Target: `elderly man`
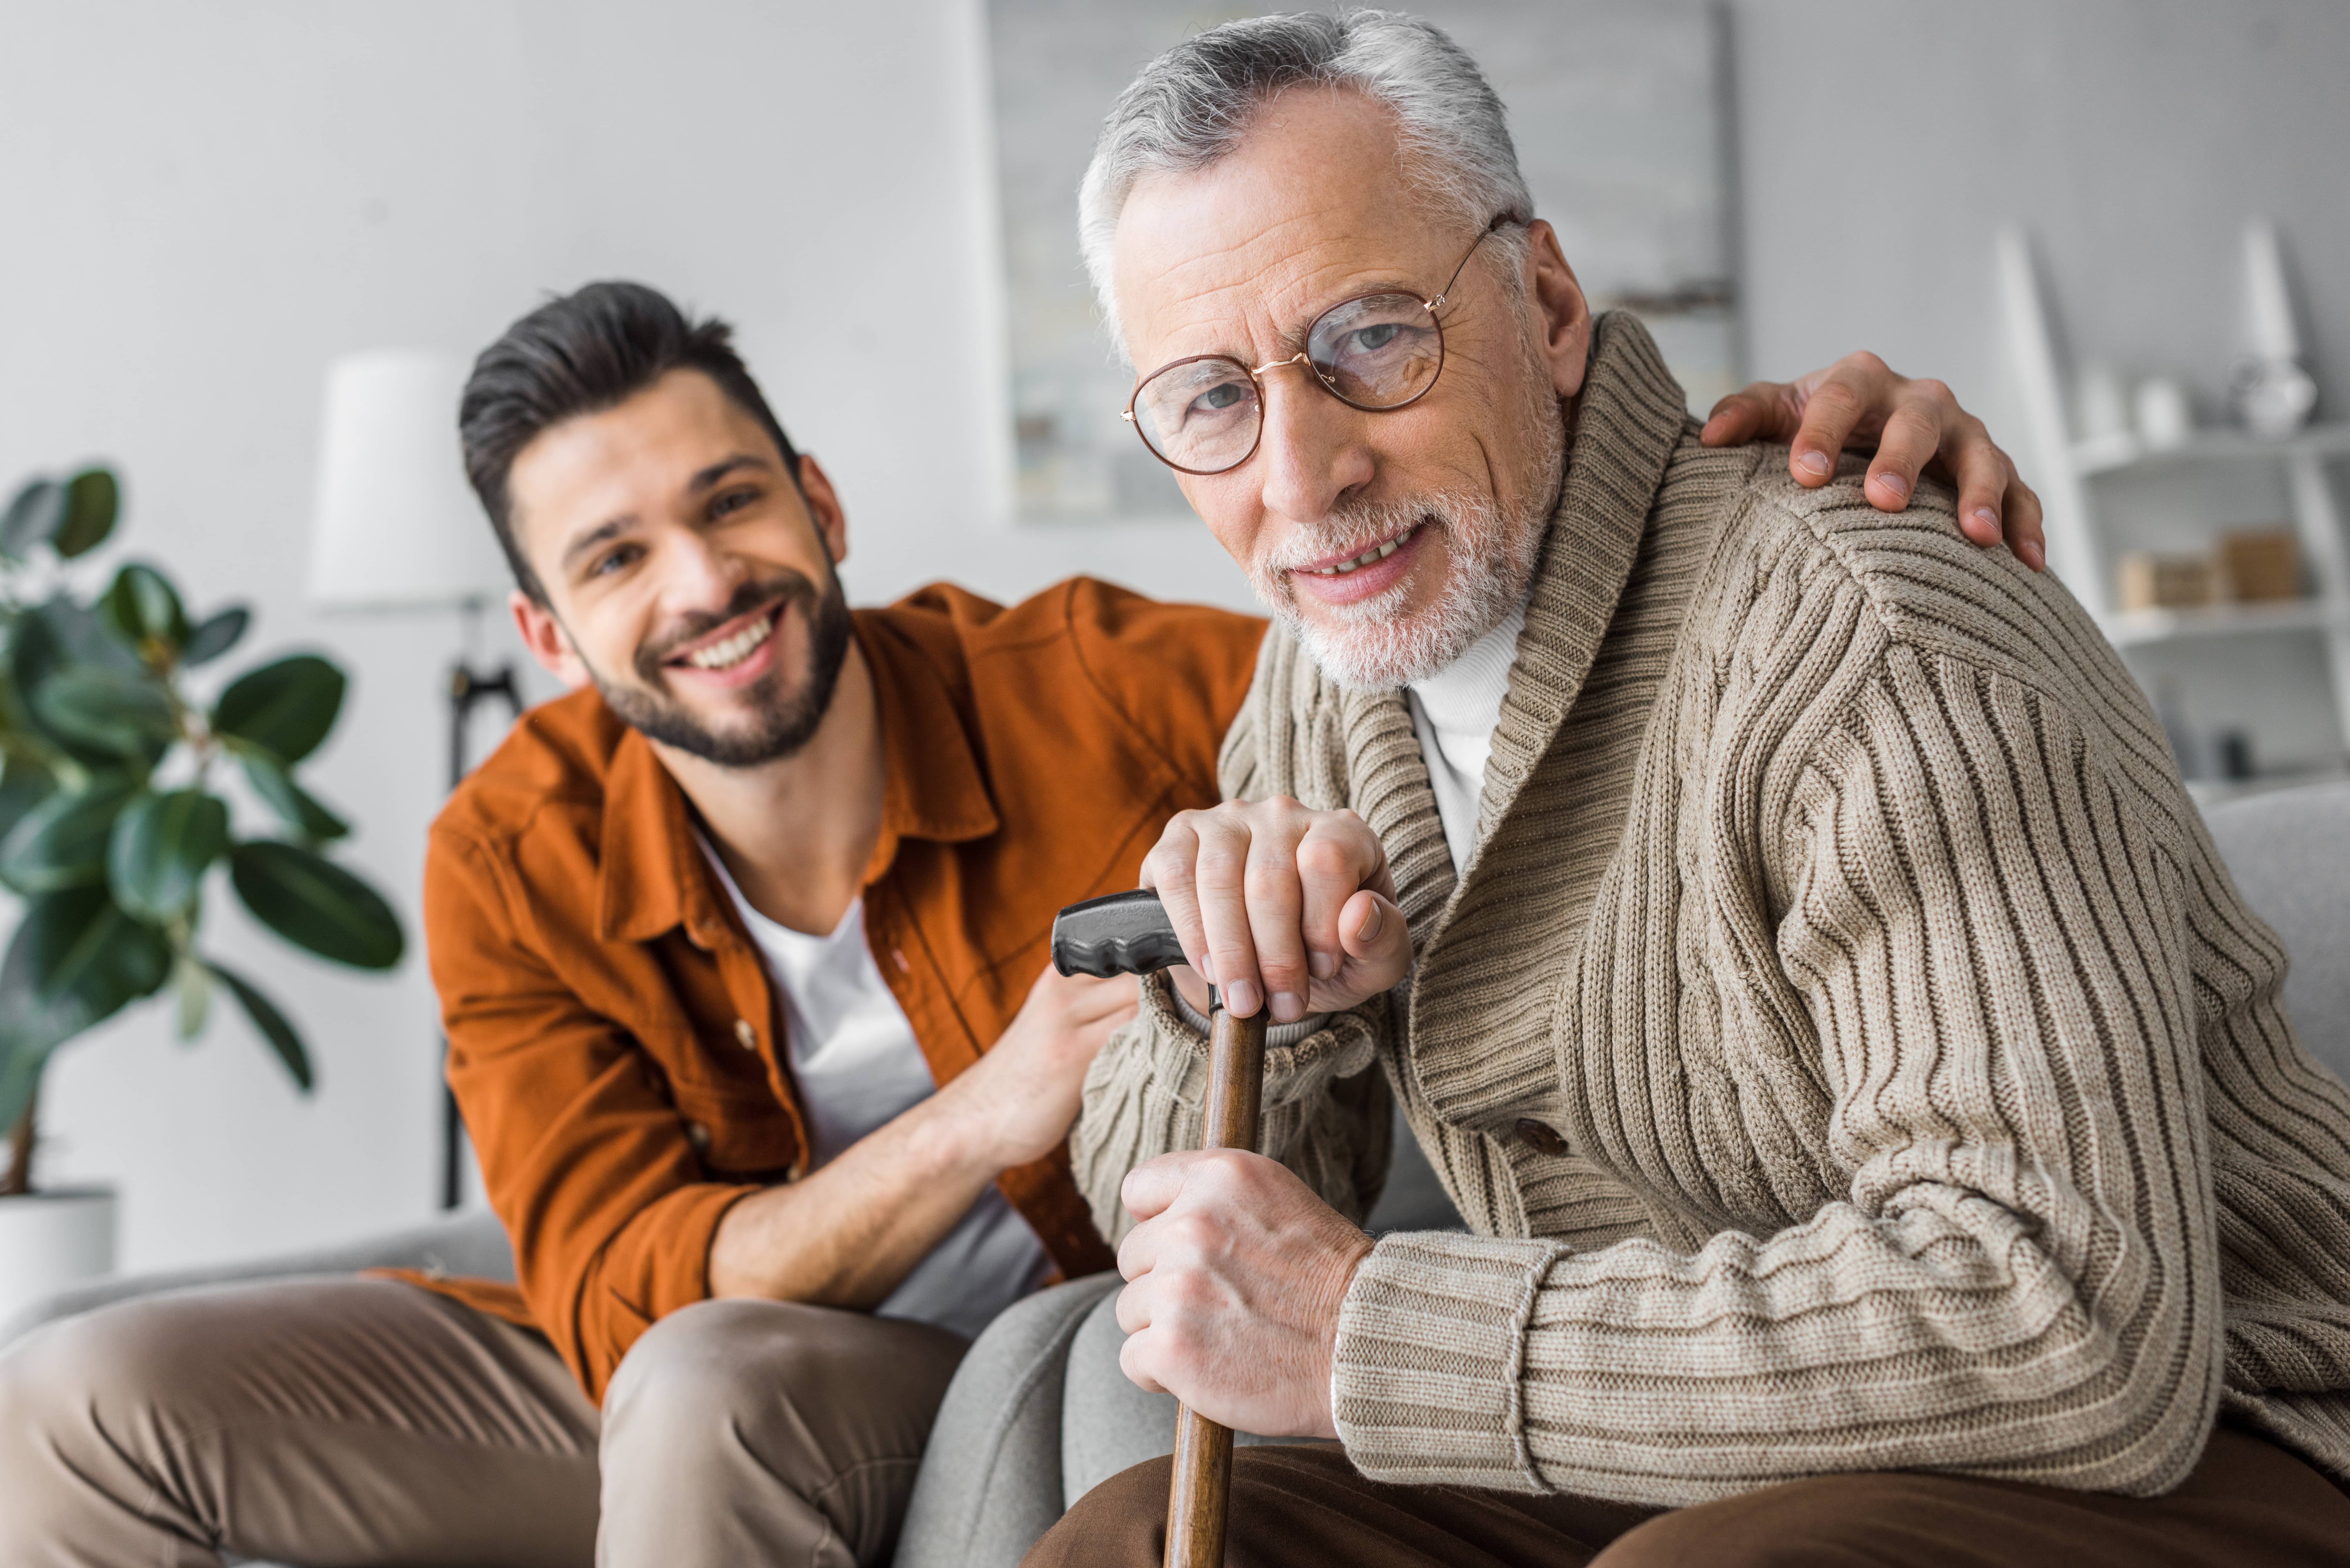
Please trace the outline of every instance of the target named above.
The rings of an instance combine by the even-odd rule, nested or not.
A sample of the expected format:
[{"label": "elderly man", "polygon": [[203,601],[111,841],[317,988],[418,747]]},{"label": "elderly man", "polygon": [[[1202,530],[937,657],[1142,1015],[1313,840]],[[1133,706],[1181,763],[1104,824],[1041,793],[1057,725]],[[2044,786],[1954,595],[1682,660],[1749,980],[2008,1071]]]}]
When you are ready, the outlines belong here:
[{"label": "elderly man", "polygon": [[[1773,448],[1703,449],[1650,339],[1629,317],[1592,317],[1551,227],[1533,216],[1498,103],[1472,64],[1432,26],[1390,13],[1232,22],[1152,62],[1111,113],[1083,190],[1088,258],[1140,377],[1129,415],[1276,617],[1220,763],[1225,805],[1178,815],[1146,861],[1192,963],[1147,986],[1141,1015],[1094,1061],[1075,1145],[1078,1177],[1121,1254],[1125,1370],[1238,1429],[1340,1442],[1240,1451],[1229,1558],[1233,1563],[2318,1563],[2350,1557],[2350,1096],[2301,1050],[2277,998],[2285,954],[2234,894],[2131,677],[2060,585],[1967,547],[1939,492],[1897,516],[1866,506],[1855,474],[1806,490]],[[1236,1013],[1270,1009],[1263,1153],[1196,1154],[1207,980]],[[1043,1563],[1157,1562],[1165,1461],[1097,1488],[1037,1550]],[[1381,1075],[1474,1232],[1365,1236],[1390,1125]]]}]

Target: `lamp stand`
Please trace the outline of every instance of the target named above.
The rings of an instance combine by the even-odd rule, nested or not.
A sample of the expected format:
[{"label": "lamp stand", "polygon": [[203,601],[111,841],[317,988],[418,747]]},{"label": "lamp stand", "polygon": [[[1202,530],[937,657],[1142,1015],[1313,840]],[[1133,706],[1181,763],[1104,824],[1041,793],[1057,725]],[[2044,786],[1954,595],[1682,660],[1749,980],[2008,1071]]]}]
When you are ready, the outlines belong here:
[{"label": "lamp stand", "polygon": [[[450,669],[447,691],[449,706],[449,791],[453,792],[468,773],[467,723],[476,704],[489,698],[504,697],[515,719],[520,719],[524,706],[512,665],[502,665],[491,670],[478,671],[463,658]],[[462,1200],[464,1131],[462,1116],[452,1089],[447,1085],[444,1071],[441,1206],[445,1210],[457,1210]],[[441,1043],[445,1064],[447,1043],[444,1033]]]}]

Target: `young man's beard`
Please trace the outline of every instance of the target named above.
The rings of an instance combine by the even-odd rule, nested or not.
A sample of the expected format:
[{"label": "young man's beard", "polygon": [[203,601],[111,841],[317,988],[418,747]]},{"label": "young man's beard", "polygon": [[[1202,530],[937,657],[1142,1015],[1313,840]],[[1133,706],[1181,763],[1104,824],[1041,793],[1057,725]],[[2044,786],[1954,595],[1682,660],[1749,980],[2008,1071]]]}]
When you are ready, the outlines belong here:
[{"label": "young man's beard", "polygon": [[[1562,484],[1565,440],[1564,421],[1546,363],[1529,343],[1519,357],[1519,505],[1508,515],[1490,494],[1467,491],[1435,491],[1394,500],[1342,504],[1308,536],[1292,541],[1282,560],[1255,563],[1249,573],[1258,597],[1326,675],[1342,686],[1366,690],[1397,689],[1442,670],[1511,614],[1526,595],[1541,541]],[[1449,561],[1448,576],[1436,602],[1413,614],[1402,610],[1409,582],[1348,606],[1319,606],[1320,622],[1308,621],[1300,612],[1289,573],[1295,566],[1395,537],[1417,525],[1441,533]]]},{"label": "young man's beard", "polygon": [[[635,662],[639,684],[623,686],[594,672],[595,682],[608,705],[625,722],[649,738],[725,767],[748,767],[794,755],[812,739],[830,704],[851,638],[851,620],[837,574],[829,573],[823,589],[803,574],[788,570],[738,588],[726,608],[695,617],[673,634],[639,651]],[[808,656],[805,676],[795,689],[787,689],[782,649],[777,649],[767,674],[738,694],[752,711],[748,724],[722,732],[712,730],[668,694],[664,663],[669,651],[764,605],[772,605],[775,623],[770,639],[783,638],[796,611],[808,628]]]}]

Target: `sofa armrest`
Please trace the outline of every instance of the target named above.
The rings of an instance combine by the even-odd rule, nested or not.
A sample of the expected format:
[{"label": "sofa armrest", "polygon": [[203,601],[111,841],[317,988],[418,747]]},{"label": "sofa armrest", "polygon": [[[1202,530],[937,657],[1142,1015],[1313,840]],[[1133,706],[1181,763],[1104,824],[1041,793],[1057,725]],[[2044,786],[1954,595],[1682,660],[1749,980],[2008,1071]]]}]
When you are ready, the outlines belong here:
[{"label": "sofa armrest", "polygon": [[378,1268],[405,1268],[511,1282],[515,1276],[510,1247],[496,1216],[485,1210],[457,1213],[427,1223],[335,1246],[234,1263],[105,1278],[34,1301],[0,1324],[0,1346],[43,1324],[117,1302],[167,1291],[206,1285],[305,1276],[344,1275]]}]

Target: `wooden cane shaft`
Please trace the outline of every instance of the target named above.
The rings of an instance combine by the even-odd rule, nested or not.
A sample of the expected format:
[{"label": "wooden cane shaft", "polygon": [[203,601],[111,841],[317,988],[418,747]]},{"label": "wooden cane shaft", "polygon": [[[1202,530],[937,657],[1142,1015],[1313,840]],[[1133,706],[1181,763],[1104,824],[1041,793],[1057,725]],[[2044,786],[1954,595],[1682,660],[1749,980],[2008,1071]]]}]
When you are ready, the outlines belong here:
[{"label": "wooden cane shaft", "polygon": [[1180,1407],[1178,1413],[1164,1562],[1166,1568],[1222,1568],[1232,1449],[1232,1430]]},{"label": "wooden cane shaft", "polygon": [[[1222,1568],[1233,1443],[1231,1430],[1184,1407],[1179,1407],[1164,1556],[1165,1568]],[[1263,1008],[1248,1019],[1236,1019],[1219,1005],[1211,1008],[1210,1075],[1202,1147],[1254,1149],[1257,1137],[1263,1082],[1265,1017]]]}]

